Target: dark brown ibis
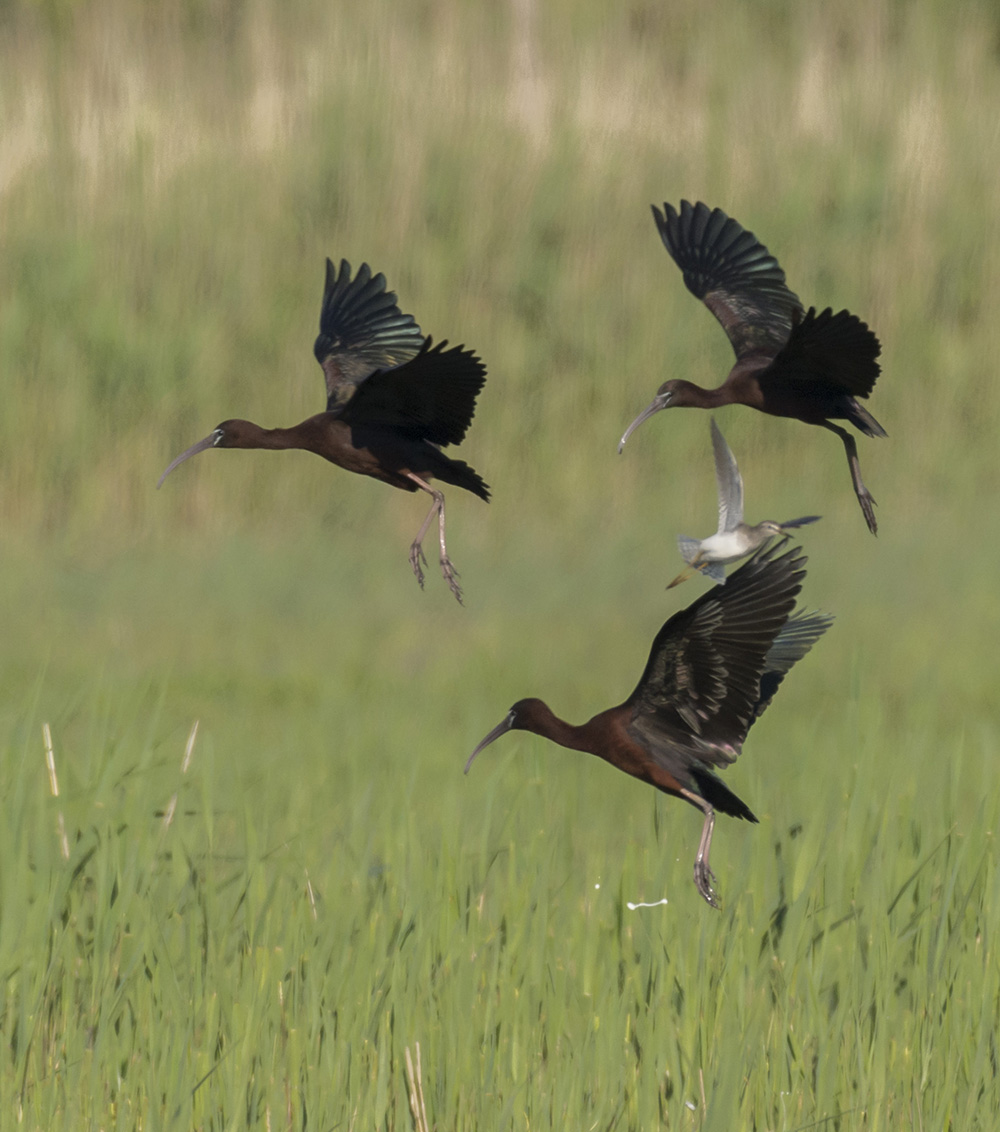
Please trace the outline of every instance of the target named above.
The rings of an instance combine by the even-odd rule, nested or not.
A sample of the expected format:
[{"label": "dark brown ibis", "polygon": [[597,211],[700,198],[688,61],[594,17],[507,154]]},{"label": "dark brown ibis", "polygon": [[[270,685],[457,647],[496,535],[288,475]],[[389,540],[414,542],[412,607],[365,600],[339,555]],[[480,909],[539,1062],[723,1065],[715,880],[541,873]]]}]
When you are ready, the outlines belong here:
[{"label": "dark brown ibis", "polygon": [[880,342],[867,325],[849,311],[805,311],[798,297],[786,286],[784,271],[762,243],[721,210],[682,200],[679,212],[666,203],[663,214],[653,205],[653,212],[662,241],[681,270],[688,289],[705,304],[725,329],[737,359],[723,385],[709,391],[685,380],[670,380],[661,385],[653,402],[629,425],[619,443],[619,453],[633,431],[652,414],[670,407],[714,408],[739,403],[772,415],[793,418],[834,431],[844,443],[855,492],[870,531],[877,533],[873,499],[861,477],[854,435],[832,421],[846,420],[868,437],[886,437],[886,431],[857,400],[870,396],[879,373]]},{"label": "dark brown ibis", "polygon": [[683,799],[704,813],[704,821],[694,866],[694,881],[705,901],[718,908],[709,856],[716,811],[754,822],[758,820],[746,804],[724,785],[713,771],[735,762],[751,725],[766,709],[785,675],[833,622],[830,616],[802,611],[790,616],[805,573],[806,556],[785,541],[761,550],[731,576],[725,586],[716,586],[666,622],[655,637],[643,676],[627,700],[578,726],[560,720],[542,700],[530,698],[515,703],[503,721],[478,744],[465,766],[466,773],[479,752],[509,730],[527,730],[571,749],[590,753],[668,794]]},{"label": "dark brown ibis", "polygon": [[371,477],[406,491],[430,493],[433,503],[410,548],[410,564],[422,588],[424,583],[422,542],[435,516],[438,520],[441,571],[456,598],[461,602],[462,592],[446,548],[444,495],[429,482],[435,479],[467,490],[489,502],[489,487],[470,465],[445,455],[440,448],[463,440],[474,414],[476,399],[485,382],[485,367],[473,351],[458,346],[447,350],[447,341],[434,346],[410,315],[402,313],[382,274],[373,275],[365,262],[352,280],[350,263],[343,259],[338,272],[328,258],[320,327],[313,351],[326,376],[327,410],[289,428],[267,429],[247,420],[225,420],[208,436],[171,461],[157,486],[182,462],[208,448],[299,449],[310,451],[349,471]]}]

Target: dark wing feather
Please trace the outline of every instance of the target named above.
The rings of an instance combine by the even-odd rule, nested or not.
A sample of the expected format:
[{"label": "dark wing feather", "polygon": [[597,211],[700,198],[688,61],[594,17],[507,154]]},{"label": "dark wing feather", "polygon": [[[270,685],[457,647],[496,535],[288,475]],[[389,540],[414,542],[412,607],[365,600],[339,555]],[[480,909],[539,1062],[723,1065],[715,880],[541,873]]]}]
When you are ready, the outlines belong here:
[{"label": "dark wing feather", "polygon": [[630,726],[653,755],[672,764],[690,765],[694,759],[706,766],[728,764],[737,758],[761,696],[761,680],[767,657],[792,609],[804,575],[806,558],[798,548],[786,549],[787,539],[773,547],[763,548],[729,578],[725,586],[717,586],[672,617],[656,635],[643,677],[627,702],[634,712]]},{"label": "dark wing feather", "polygon": [[758,697],[752,713],[751,724],[762,715],[771,702],[778,688],[793,665],[803,658],[815,643],[833,625],[834,617],[816,612],[808,613],[804,608],[795,612],[784,625],[767,654]]},{"label": "dark wing feather", "polygon": [[768,250],[756,237],[719,209],[710,210],[704,203],[691,204],[686,200],[681,202],[679,213],[667,202],[662,213],[654,206],[652,210],[662,240],[683,274],[684,281],[689,290],[705,303],[723,327],[739,360],[749,354],[773,355],[783,347],[803,310],[801,302],[786,284],[784,271]]},{"label": "dark wing feather", "polygon": [[757,823],[757,817],[743,801],[723,784],[711,771],[694,764],[689,770],[697,789],[697,793],[717,811],[742,819]]},{"label": "dark wing feather", "polygon": [[834,314],[831,307],[818,314],[811,307],[804,318],[795,326],[787,343],[767,370],[767,381],[822,383],[839,392],[865,398],[872,392],[881,369],[877,360],[881,350],[878,338],[862,320],[845,310]]},{"label": "dark wing feather", "polygon": [[412,315],[402,313],[397,305],[395,293],[386,290],[386,278],[380,273],[373,277],[368,263],[363,263],[352,280],[350,263],[342,259],[339,274],[327,258],[325,288],[320,319],[320,333],[314,344],[314,354],[325,372],[329,411],[339,408],[352,396],[356,387],[376,371],[397,365],[415,356],[423,346],[424,336]]},{"label": "dark wing feather", "polygon": [[351,425],[379,426],[390,428],[398,434],[442,445],[457,444],[463,439],[474,415],[476,399],[485,382],[485,366],[475,353],[460,346],[446,350],[447,342],[432,346],[429,337],[420,352],[413,358],[396,367],[375,372],[358,387],[353,397],[339,413],[340,419]]}]

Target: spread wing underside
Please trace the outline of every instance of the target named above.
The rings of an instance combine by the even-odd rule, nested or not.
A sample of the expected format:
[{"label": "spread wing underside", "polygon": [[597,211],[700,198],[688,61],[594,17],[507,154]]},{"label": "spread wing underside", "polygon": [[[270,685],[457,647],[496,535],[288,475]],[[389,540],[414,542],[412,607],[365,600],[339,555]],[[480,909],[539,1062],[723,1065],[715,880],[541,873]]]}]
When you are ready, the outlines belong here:
[{"label": "spread wing underside", "polygon": [[362,383],[338,415],[348,424],[391,428],[395,433],[441,445],[458,444],[463,438],[474,415],[476,399],[485,382],[485,366],[475,353],[460,346],[448,349],[445,341],[433,347],[428,338],[421,351],[413,358],[394,368],[376,371]]},{"label": "spread wing underside", "polygon": [[788,341],[767,370],[768,382],[820,383],[851,396],[869,397],[880,372],[878,357],[882,349],[877,337],[863,321],[846,310],[834,314],[831,307],[817,314],[812,307],[792,331]]},{"label": "spread wing underside", "polygon": [[751,724],[760,717],[770,704],[778,688],[793,665],[803,658],[817,641],[832,626],[834,618],[830,615],[798,609],[785,623],[770,649],[765,660],[764,672],[761,678],[759,696],[752,713]]}]

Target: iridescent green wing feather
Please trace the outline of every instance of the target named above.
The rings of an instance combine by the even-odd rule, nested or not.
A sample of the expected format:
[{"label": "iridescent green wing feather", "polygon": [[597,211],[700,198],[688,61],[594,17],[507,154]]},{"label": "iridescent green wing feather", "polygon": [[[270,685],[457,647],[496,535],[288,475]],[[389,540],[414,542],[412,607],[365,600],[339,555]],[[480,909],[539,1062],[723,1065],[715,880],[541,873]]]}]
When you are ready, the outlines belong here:
[{"label": "iridescent green wing feather", "polygon": [[367,263],[363,263],[352,280],[350,263],[342,259],[338,272],[328,258],[326,266],[326,281],[320,319],[320,333],[314,345],[314,353],[325,373],[329,412],[341,409],[354,395],[358,386],[377,371],[396,366],[416,356],[424,345],[424,336],[413,317],[400,311],[395,293],[387,290],[385,277],[380,273],[373,276]]},{"label": "iridescent green wing feather", "polygon": [[653,213],[662,241],[682,272],[687,288],[705,303],[723,327],[739,360],[752,354],[774,355],[783,347],[804,310],[799,299],[786,285],[785,274],[778,262],[758,239],[720,209],[710,209],[705,204],[682,201],[679,212],[666,202],[662,213],[653,205]]},{"label": "iridescent green wing feather", "polygon": [[805,574],[805,555],[785,541],[760,551],[730,577],[725,586],[717,586],[668,621],[655,637],[644,674],[627,703],[633,709],[632,727],[669,769],[678,758],[688,766],[690,757],[707,766],[728,764],[736,759],[760,701],[762,676],[768,655],[791,610]]}]

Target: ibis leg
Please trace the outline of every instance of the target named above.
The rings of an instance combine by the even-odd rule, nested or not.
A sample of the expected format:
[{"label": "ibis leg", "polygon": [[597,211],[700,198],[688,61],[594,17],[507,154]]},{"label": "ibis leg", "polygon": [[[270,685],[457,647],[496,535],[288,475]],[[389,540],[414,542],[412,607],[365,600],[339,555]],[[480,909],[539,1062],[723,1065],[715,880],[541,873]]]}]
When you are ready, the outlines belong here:
[{"label": "ibis leg", "polygon": [[697,794],[682,788],[680,792],[683,797],[702,810],[705,816],[694,867],[694,881],[699,892],[710,905],[718,909],[719,905],[717,895],[712,886],[715,877],[709,865],[709,856],[715,820],[715,812],[712,806]]},{"label": "ibis leg", "polygon": [[418,581],[423,589],[424,577],[421,562],[426,565],[426,560],[422,548],[422,542],[435,515],[438,517],[440,554],[440,564],[443,576],[458,601],[462,605],[462,591],[457,579],[459,575],[448,556],[445,538],[445,502],[443,494],[412,472],[405,474],[422,489],[432,495],[433,503],[410,548],[409,561]]},{"label": "ibis leg", "polygon": [[856,443],[854,436],[843,428],[825,420],[821,425],[839,436],[845,447],[854,489],[869,529],[873,534],[877,534],[877,524],[874,513],[875,501],[866,487],[861,476]]}]

